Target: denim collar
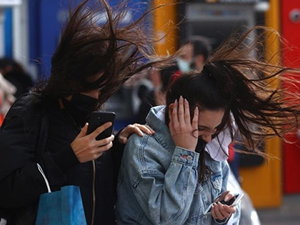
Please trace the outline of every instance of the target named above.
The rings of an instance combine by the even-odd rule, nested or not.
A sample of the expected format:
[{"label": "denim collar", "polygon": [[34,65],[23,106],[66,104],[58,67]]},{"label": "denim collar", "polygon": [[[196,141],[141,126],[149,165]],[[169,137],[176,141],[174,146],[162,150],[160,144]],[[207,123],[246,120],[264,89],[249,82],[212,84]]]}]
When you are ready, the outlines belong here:
[{"label": "denim collar", "polygon": [[168,126],[165,124],[164,120],[164,116],[165,106],[155,106],[157,107],[152,107],[149,113],[146,118],[146,121],[149,126],[155,130],[154,138],[166,149],[170,152],[173,152],[175,145],[170,133]]}]

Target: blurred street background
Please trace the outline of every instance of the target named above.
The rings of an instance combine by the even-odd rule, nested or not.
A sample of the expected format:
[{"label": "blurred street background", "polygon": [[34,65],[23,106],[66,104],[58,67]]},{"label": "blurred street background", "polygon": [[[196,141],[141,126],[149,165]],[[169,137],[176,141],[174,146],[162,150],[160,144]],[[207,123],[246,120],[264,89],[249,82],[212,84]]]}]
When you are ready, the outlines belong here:
[{"label": "blurred street background", "polygon": [[[265,57],[273,63],[282,64],[286,66],[300,67],[300,0],[183,0],[179,5],[177,0],[128,0],[129,12],[123,22],[125,26],[128,21],[137,19],[146,10],[164,3],[169,6],[157,10],[146,19],[152,28],[148,33],[162,39],[154,47],[158,55],[172,54],[177,50],[186,46],[187,41],[202,40],[208,53],[216,48],[234,31],[240,33],[255,25],[265,25],[278,31],[286,41],[284,46],[279,45],[276,39],[270,42],[266,42],[262,49],[265,53]],[[0,125],[9,107],[17,97],[26,92],[43,76],[49,76],[51,65],[51,57],[59,42],[61,28],[68,17],[68,0],[0,0]],[[300,225],[300,151],[299,132],[295,131],[288,138],[293,144],[283,143],[277,139],[273,139],[261,145],[261,150],[272,156],[269,161],[257,156],[249,156],[237,154],[232,154],[230,158],[230,164],[234,173],[242,188],[249,196],[262,224],[267,225]],[[166,77],[162,71],[154,70],[141,73],[124,85],[105,105],[105,109],[116,112],[115,132],[129,123],[142,122],[146,114],[141,110],[150,106],[147,94],[152,93],[151,98],[160,96],[155,92],[162,88]],[[178,60],[180,72],[187,72],[192,69],[201,69],[201,59],[206,57],[197,44],[192,44],[191,53]],[[99,12],[99,23],[105,23],[106,16]],[[121,0],[109,0],[110,5],[116,5]],[[230,148],[244,149],[244,145],[237,145]],[[280,54],[273,58],[272,55],[279,52]],[[158,101],[150,104],[162,104]],[[180,25],[176,26],[179,21]]]},{"label": "blurred street background", "polygon": [[299,225],[300,223],[300,209],[299,205],[300,199],[300,195],[286,195],[284,196],[283,197],[283,201],[281,206],[277,208],[271,208],[273,207],[262,209],[258,209],[257,211],[262,225]]}]

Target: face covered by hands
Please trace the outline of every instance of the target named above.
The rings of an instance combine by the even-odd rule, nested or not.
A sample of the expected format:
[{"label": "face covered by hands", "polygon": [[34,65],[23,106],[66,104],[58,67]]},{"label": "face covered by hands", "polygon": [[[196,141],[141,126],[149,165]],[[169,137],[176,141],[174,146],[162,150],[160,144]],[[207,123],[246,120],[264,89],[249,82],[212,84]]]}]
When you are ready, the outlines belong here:
[{"label": "face covered by hands", "polygon": [[194,111],[194,116],[191,123],[190,110],[188,101],[181,96],[178,102],[176,99],[173,105],[172,103],[169,108],[169,116],[170,120],[169,127],[171,135],[176,146],[192,151],[195,151],[198,140],[198,115],[199,111],[197,106]]},{"label": "face covered by hands", "polygon": [[181,96],[177,102],[177,100],[169,106],[169,118],[170,120],[169,127],[171,135],[176,146],[177,146],[193,151],[201,152],[205,148],[206,144],[212,140],[212,135],[217,131],[217,127],[221,124],[224,114],[224,110],[211,110],[203,109],[199,111],[198,107],[195,107],[193,119],[191,121],[189,102]]}]

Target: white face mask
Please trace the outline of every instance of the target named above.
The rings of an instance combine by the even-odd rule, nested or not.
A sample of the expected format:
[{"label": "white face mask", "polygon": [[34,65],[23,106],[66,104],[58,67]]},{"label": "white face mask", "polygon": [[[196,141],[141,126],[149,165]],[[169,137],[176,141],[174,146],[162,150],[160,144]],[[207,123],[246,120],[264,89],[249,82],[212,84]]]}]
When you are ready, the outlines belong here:
[{"label": "white face mask", "polygon": [[177,59],[178,66],[180,71],[183,73],[190,72],[191,68],[190,69],[191,62],[185,60],[178,58],[180,59]]}]

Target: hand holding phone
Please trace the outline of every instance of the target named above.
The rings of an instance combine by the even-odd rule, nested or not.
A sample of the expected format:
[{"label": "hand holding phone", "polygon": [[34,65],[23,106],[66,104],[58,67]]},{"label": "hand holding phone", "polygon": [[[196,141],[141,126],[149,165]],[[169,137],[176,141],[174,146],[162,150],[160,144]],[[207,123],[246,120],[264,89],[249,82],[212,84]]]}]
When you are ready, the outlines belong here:
[{"label": "hand holding phone", "polygon": [[241,200],[244,194],[242,193],[238,194],[234,195],[235,196],[227,201],[223,200],[220,201],[220,203],[225,204],[232,207],[237,206]]},{"label": "hand holding phone", "polygon": [[211,213],[211,209],[214,203],[219,202],[223,204],[227,205],[231,207],[234,207],[238,205],[244,195],[243,193],[239,193],[239,194],[234,195],[234,197],[233,197],[227,201],[223,200],[225,199],[220,199],[220,197],[216,198],[216,199],[213,203],[212,202],[209,206],[204,212],[204,215],[210,214]]},{"label": "hand holding phone", "polygon": [[88,127],[87,134],[90,134],[100,126],[107,122],[111,122],[112,124],[112,126],[111,126],[105,130],[96,137],[96,140],[101,140],[111,136],[113,131],[113,127],[115,118],[115,114],[114,112],[104,111],[94,111],[96,112],[92,112],[88,121],[89,125]]}]

